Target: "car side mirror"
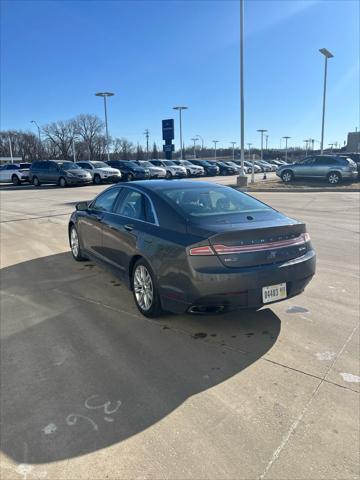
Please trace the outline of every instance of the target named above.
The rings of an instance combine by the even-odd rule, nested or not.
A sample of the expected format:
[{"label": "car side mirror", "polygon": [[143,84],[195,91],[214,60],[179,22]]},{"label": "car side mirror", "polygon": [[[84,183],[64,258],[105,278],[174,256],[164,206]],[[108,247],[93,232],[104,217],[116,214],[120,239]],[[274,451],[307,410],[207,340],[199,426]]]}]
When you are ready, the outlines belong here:
[{"label": "car side mirror", "polygon": [[85,201],[83,202],[81,202],[77,203],[75,207],[77,211],[85,211],[87,210],[89,206],[89,202]]}]

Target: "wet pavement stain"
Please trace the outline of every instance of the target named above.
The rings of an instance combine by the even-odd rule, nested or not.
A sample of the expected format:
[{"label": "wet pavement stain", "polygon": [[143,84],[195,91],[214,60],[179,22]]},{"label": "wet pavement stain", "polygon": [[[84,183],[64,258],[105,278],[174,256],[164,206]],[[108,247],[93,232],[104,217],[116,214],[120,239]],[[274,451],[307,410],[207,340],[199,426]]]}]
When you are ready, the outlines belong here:
[{"label": "wet pavement stain", "polygon": [[248,338],[254,335],[254,332],[250,332],[245,334]]},{"label": "wet pavement stain", "polygon": [[118,287],[116,286],[121,286],[121,284],[119,283],[114,283],[113,286]]},{"label": "wet pavement stain", "polygon": [[205,338],[207,337],[207,333],[199,332],[197,333],[196,333],[192,336],[194,339]]},{"label": "wet pavement stain", "polygon": [[214,333],[209,335],[212,337],[216,337],[218,335]]},{"label": "wet pavement stain", "polygon": [[165,325],[165,326],[162,327],[163,330],[171,329],[169,327]]},{"label": "wet pavement stain", "polygon": [[232,335],[231,338],[236,338],[236,335]]}]

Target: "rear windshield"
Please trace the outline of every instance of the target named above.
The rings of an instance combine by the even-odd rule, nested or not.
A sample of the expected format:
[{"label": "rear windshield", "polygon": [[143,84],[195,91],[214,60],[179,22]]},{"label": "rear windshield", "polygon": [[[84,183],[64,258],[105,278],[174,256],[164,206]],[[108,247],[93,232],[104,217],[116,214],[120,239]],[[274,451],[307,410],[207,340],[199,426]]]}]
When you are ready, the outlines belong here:
[{"label": "rear windshield", "polygon": [[174,188],[162,190],[161,194],[175,207],[182,211],[185,216],[204,218],[218,216],[240,214],[272,210],[268,206],[249,196],[234,189],[223,187],[200,188],[194,185],[194,188]]}]

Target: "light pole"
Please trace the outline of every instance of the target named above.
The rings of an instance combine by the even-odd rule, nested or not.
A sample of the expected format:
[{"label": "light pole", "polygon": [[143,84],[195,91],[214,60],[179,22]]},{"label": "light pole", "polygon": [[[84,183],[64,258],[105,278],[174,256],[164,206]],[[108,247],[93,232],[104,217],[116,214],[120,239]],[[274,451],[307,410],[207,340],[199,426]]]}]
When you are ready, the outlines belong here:
[{"label": "light pole", "polygon": [[214,158],[216,163],[217,157],[217,143],[219,143],[219,141],[217,140],[213,140],[214,146]]},{"label": "light pole", "polygon": [[195,137],[190,140],[192,140],[194,144],[193,149],[193,154],[195,160],[196,157],[196,143],[198,140],[199,139]]},{"label": "light pole", "polygon": [[13,155],[12,146],[11,137],[9,136],[8,138],[9,146],[11,161],[12,165],[13,163]]},{"label": "light pole", "polygon": [[306,151],[305,156],[307,156],[308,152],[309,140],[307,139],[304,140],[305,144],[305,147]]},{"label": "light pole", "polygon": [[204,140],[202,136],[198,134],[196,135],[201,141],[201,157],[202,155],[202,154],[204,146]]},{"label": "light pole", "polygon": [[286,143],[285,150],[285,161],[287,164],[287,160],[288,146],[288,139],[292,138],[288,136],[284,136],[283,138],[284,138]]},{"label": "light pole", "polygon": [[39,126],[35,120],[31,120],[30,123],[34,123],[37,128],[38,132],[39,146],[39,150],[38,154],[39,160],[41,157],[42,144],[41,139],[41,131]]},{"label": "light pole", "polygon": [[234,162],[235,158],[235,146],[237,142],[230,142],[232,145],[232,159]]},{"label": "light pole", "polygon": [[326,49],[322,48],[323,49],[319,49],[320,53],[324,55],[325,59],[324,76],[323,100],[322,122],[321,135],[321,142],[320,147],[322,156],[323,152],[324,132],[325,112],[326,93],[327,73],[327,64],[328,58],[332,58],[334,55]]},{"label": "light pole", "polygon": [[251,149],[252,143],[247,143],[248,149],[248,157],[250,161],[251,158]]},{"label": "light pole", "polygon": [[176,106],[172,108],[175,110],[177,110],[179,111],[179,115],[180,133],[180,158],[182,161],[183,157],[183,151],[182,132],[182,110],[185,110],[189,108],[186,106]]},{"label": "light pole", "polygon": [[241,160],[241,170],[239,175],[237,178],[237,184],[240,186],[246,186],[247,182],[247,177],[244,171],[244,0],[240,0],[240,138]]},{"label": "light pole", "polygon": [[149,159],[149,135],[150,133],[148,129],[147,130],[146,128],[144,133],[146,138],[146,157],[148,161]]},{"label": "light pole", "polygon": [[266,145],[265,148],[267,152],[268,149],[268,141],[269,135],[266,135],[265,137],[266,141]]},{"label": "light pole", "polygon": [[105,122],[106,132],[106,138],[107,154],[107,158],[109,162],[110,160],[109,147],[109,136],[108,129],[107,110],[107,103],[106,98],[109,97],[114,96],[114,93],[108,92],[99,92],[94,94],[96,95],[94,96],[103,97],[104,103]]},{"label": "light pole", "polygon": [[263,134],[268,131],[265,129],[259,129],[256,131],[261,133],[261,162],[263,159]]}]

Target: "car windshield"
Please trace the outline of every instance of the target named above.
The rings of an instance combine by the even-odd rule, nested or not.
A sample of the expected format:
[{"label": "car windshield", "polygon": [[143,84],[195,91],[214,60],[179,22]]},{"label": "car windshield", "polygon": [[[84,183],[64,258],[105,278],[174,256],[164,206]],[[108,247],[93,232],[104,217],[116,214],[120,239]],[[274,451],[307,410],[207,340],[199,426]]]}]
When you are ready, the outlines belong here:
[{"label": "car windshield", "polygon": [[134,161],[124,161],[126,162],[122,162],[123,167],[124,166],[128,166],[134,168],[139,168],[140,165],[135,163]]},{"label": "car windshield", "polygon": [[140,166],[145,167],[153,167],[155,166],[148,161],[140,161],[139,164]]},{"label": "car windshield", "polygon": [[195,186],[192,188],[174,188],[162,190],[161,194],[177,208],[181,210],[186,216],[206,218],[208,217],[249,213],[261,211],[269,211],[270,207],[247,195],[230,188],[220,187],[211,187],[201,188]]},{"label": "car windshield", "polygon": [[166,165],[176,166],[175,162],[169,160],[165,160],[163,163]]},{"label": "car windshield", "polygon": [[94,161],[96,162],[92,162],[92,164],[94,167],[95,168],[108,168],[109,166],[104,162],[98,161]]},{"label": "car windshield", "polygon": [[62,163],[57,164],[64,170],[70,170],[81,169],[81,167],[73,162],[66,162]]}]

